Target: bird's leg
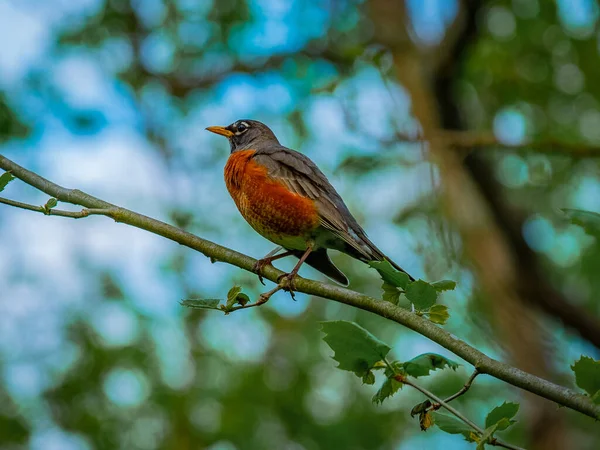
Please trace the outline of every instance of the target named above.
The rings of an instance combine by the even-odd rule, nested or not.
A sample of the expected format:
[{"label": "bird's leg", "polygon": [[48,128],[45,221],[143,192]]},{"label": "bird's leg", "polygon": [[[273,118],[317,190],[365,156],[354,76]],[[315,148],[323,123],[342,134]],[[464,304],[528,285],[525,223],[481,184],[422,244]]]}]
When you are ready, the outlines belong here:
[{"label": "bird's leg", "polygon": [[309,242],[306,250],[304,254],[300,258],[298,262],[291,272],[283,275],[278,278],[279,285],[283,286],[285,289],[289,290],[291,296],[295,301],[294,289],[295,291],[294,283],[294,279],[297,275],[300,268],[312,251],[315,243]]},{"label": "bird's leg", "polygon": [[265,285],[263,278],[261,274],[262,269],[266,266],[272,264],[273,261],[292,255],[293,252],[287,251],[279,255],[275,255],[283,248],[280,246],[277,247],[255,263],[253,267],[253,271],[258,275],[259,280],[261,284]]}]

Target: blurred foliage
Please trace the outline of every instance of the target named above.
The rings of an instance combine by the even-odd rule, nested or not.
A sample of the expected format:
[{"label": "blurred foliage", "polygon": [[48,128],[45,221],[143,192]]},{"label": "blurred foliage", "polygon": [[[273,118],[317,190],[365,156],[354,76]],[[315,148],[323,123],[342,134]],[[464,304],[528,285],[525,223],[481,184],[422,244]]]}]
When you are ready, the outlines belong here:
[{"label": "blurred foliage", "polygon": [[[461,254],[460,241],[445,220],[435,194],[436,170],[422,160],[422,146],[408,143],[391,144],[398,132],[419,132],[409,113],[408,93],[395,83],[388,51],[374,42],[367,2],[360,0],[326,1],[213,0],[90,0],[70,8],[67,1],[7,1],[8,7],[52,22],[36,61],[12,82],[0,79],[0,152],[31,158],[31,169],[38,169],[61,153],[64,134],[99,138],[109,127],[139,129],[147,143],[137,156],[155,159],[166,171],[153,184],[173,184],[175,193],[164,206],[158,198],[133,199],[132,205],[159,213],[192,232],[240,244],[238,221],[230,216],[211,222],[214,173],[224,162],[225,152],[197,132],[242,110],[286,135],[286,145],[304,150],[319,145],[313,154],[342,187],[354,185],[348,200],[359,221],[382,230],[377,242],[391,235],[382,223],[395,221],[394,234],[411,233],[412,249],[397,248],[393,255],[414,254],[413,262],[430,279],[458,279],[457,291],[443,294],[452,305],[452,318],[435,304],[430,318],[486,352],[503,352],[489,325],[490,307],[479,294]],[[337,370],[319,334],[318,320],[354,320],[395,348],[406,361],[414,355],[413,346],[444,351],[386,321],[342,306],[312,300],[306,310],[289,314],[291,300],[281,293],[275,305],[222,317],[216,312],[176,308],[178,298],[214,297],[214,272],[200,273],[194,256],[184,248],[142,256],[147,267],[159,258],[160,276],[140,269],[150,292],[162,286],[174,309],[151,313],[138,298],[139,283],[117,263],[136,255],[134,240],[119,242],[119,259],[90,259],[71,235],[64,247],[52,247],[54,237],[37,246],[67,255],[82,272],[71,281],[81,289],[55,281],[57,267],[33,251],[0,267],[0,300],[6,318],[0,366],[5,374],[0,389],[0,449],[294,449],[472,448],[459,435],[451,437],[433,427],[423,435],[409,409],[424,398],[405,389],[379,407],[370,401],[378,389]],[[598,7],[592,0],[578,0],[579,10],[570,10],[568,1],[492,0],[482,3],[467,61],[453,82],[462,116],[471,129],[493,130],[502,142],[517,143],[542,137],[600,145],[600,94],[598,54]],[[546,154],[487,149],[508,201],[530,213],[522,233],[543,262],[549,278],[595,316],[600,316],[600,242],[566,220],[559,207],[600,211],[599,162]],[[412,22],[410,35],[425,56],[440,40],[463,2],[439,0],[435,2],[409,2]],[[456,407],[481,425],[492,407],[521,395],[500,382],[478,379],[467,395],[456,400]],[[548,339],[565,385],[575,386],[569,367],[586,345],[550,322]],[[567,422],[580,450],[599,448],[598,425],[569,411]],[[350,275],[353,289],[380,296],[380,281],[364,266],[340,257],[339,264]],[[92,64],[99,72],[74,71],[83,82],[98,76],[104,88],[92,102],[85,92],[71,95],[68,74],[81,66],[66,64],[74,59]],[[425,385],[441,397],[457,392],[468,377],[467,370],[432,375]],[[237,272],[222,284],[238,284],[251,294],[258,292],[255,277]],[[46,304],[65,303],[57,318],[26,305],[40,294]],[[512,443],[527,445],[526,420],[521,420],[502,437]],[[384,207],[364,196],[382,184],[390,194]],[[41,340],[57,345],[40,355],[26,353]],[[36,329],[53,323],[64,332],[54,339]],[[100,232],[85,246],[104,245],[113,228]],[[45,284],[32,270],[39,257],[49,281]],[[56,153],[37,149],[52,136],[58,141]],[[118,148],[112,156],[129,172],[139,161],[118,160]],[[0,206],[0,227],[14,213]],[[177,185],[174,173],[188,175],[190,180]],[[431,10],[417,7],[420,3],[439,5]],[[430,427],[429,417],[422,417],[421,426]],[[441,418],[435,424],[451,427]]]}]

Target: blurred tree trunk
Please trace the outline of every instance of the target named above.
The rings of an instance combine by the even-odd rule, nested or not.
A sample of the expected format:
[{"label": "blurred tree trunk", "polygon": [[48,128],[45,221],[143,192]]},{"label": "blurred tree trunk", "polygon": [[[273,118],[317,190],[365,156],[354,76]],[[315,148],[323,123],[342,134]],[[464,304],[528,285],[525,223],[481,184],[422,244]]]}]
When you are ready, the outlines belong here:
[{"label": "blurred tree trunk", "polygon": [[[463,2],[455,24],[450,27],[437,55],[424,55],[421,49],[410,40],[410,20],[403,2],[384,0],[371,0],[370,5],[377,40],[389,48],[393,54],[396,73],[399,81],[411,94],[413,115],[420,122],[422,134],[427,141],[432,161],[439,166],[442,188],[441,193],[446,212],[461,234],[465,254],[472,265],[480,287],[492,311],[492,320],[500,339],[518,367],[550,380],[554,378],[551,366],[546,360],[540,327],[540,316],[528,306],[533,303],[524,297],[520,255],[512,236],[506,233],[505,222],[498,220],[497,204],[490,201],[487,191],[480,186],[480,179],[470,163],[463,163],[458,154],[436,138],[436,131],[442,128],[462,129],[458,108],[451,91],[460,74],[460,69],[467,56],[469,45],[476,41],[478,32],[476,18],[481,2]],[[526,410],[529,416],[529,447],[537,449],[566,449],[566,435],[562,413],[534,396],[527,396]]]}]

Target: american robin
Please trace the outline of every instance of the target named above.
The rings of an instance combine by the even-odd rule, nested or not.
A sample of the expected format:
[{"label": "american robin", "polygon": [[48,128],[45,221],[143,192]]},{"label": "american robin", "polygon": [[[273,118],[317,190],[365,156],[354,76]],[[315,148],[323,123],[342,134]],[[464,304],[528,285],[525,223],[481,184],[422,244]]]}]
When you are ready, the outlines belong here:
[{"label": "american robin", "polygon": [[[327,250],[332,249],[340,251],[363,262],[388,260],[398,271],[406,272],[388,258],[370,241],[365,232],[352,215],[340,196],[319,168],[305,155],[281,145],[271,129],[261,122],[250,120],[239,120],[226,127],[212,126],[206,130],[229,138],[231,152],[224,170],[226,186],[243,217],[261,235],[279,246],[258,261],[254,269],[260,278],[261,269],[276,260],[291,255],[298,257],[299,261],[287,277],[292,282],[302,264],[306,263],[342,285],[348,285],[348,279],[330,260]],[[284,253],[276,254],[284,248]]]}]

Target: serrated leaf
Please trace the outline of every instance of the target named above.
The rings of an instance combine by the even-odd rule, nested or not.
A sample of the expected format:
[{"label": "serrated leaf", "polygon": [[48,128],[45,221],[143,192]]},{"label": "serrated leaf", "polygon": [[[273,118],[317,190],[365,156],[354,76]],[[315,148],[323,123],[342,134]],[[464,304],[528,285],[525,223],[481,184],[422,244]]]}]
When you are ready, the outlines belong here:
[{"label": "serrated leaf", "polygon": [[562,210],[572,223],[581,226],[587,234],[600,238],[600,214],[594,212],[582,210],[574,209],[562,209]]},{"label": "serrated leaf", "polygon": [[520,405],[516,403],[508,402],[504,402],[503,404],[493,409],[487,416],[485,422],[485,427],[488,428],[497,425],[498,432],[504,430],[517,421],[511,420],[517,413]]},{"label": "serrated leaf", "polygon": [[375,383],[375,376],[373,372],[369,370],[362,378],[362,380],[363,384],[372,385]]},{"label": "serrated leaf", "polygon": [[581,356],[579,360],[574,363],[571,367],[575,374],[577,386],[586,391],[590,396],[594,397],[600,390],[600,361],[595,360],[591,357]]},{"label": "serrated leaf", "polygon": [[410,283],[405,290],[405,294],[407,298],[415,307],[415,309],[423,311],[434,305],[437,299],[438,292],[436,290],[432,285],[422,280],[417,280],[417,281]]},{"label": "serrated leaf", "polygon": [[397,287],[384,281],[382,285],[383,293],[382,300],[387,301],[393,304],[397,305],[399,301],[400,296],[400,292]]},{"label": "serrated leaf", "polygon": [[444,305],[439,304],[435,304],[429,309],[428,313],[428,317],[431,322],[442,325],[446,323],[450,316],[448,312],[448,307]]},{"label": "serrated leaf", "polygon": [[10,172],[4,172],[0,177],[0,192],[2,192],[7,185],[15,178]]},{"label": "serrated leaf", "polygon": [[380,388],[375,394],[372,399],[373,403],[380,404],[386,399],[392,396],[399,390],[402,388],[402,383],[401,383],[393,378],[386,378],[386,379]]},{"label": "serrated leaf", "polygon": [[346,321],[331,321],[327,322],[322,322],[322,330],[326,335],[323,339],[331,348],[335,352],[333,357],[339,364],[337,367],[342,370],[346,370],[351,371],[361,378],[389,353],[390,347],[378,339],[369,332],[355,323]]},{"label": "serrated leaf", "polygon": [[473,429],[469,426],[454,416],[447,414],[439,412],[433,413],[433,417],[435,424],[443,431],[450,434],[461,434],[470,442],[474,441]]},{"label": "serrated leaf", "polygon": [[451,280],[443,280],[432,283],[430,284],[439,292],[453,290],[456,288],[456,282]]},{"label": "serrated leaf", "polygon": [[220,300],[218,299],[185,299],[180,302],[181,305],[189,308],[196,309],[211,309],[220,310],[219,306]]},{"label": "serrated leaf", "polygon": [[427,376],[432,371],[446,367],[452,368],[455,371],[459,364],[441,355],[432,353],[425,353],[414,358],[406,362],[401,365],[407,374],[414,377]]},{"label": "serrated leaf", "polygon": [[399,271],[394,268],[389,261],[369,261],[368,264],[373,268],[378,271],[383,281],[392,285],[400,288],[404,290],[407,286],[410,280],[407,274]]}]

